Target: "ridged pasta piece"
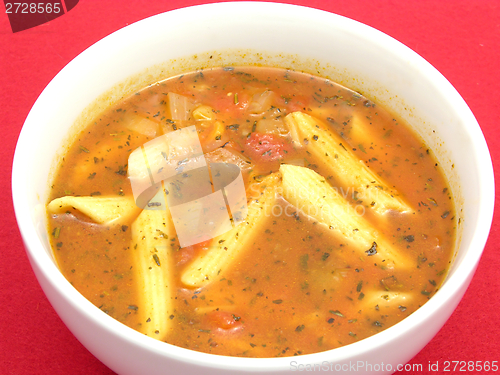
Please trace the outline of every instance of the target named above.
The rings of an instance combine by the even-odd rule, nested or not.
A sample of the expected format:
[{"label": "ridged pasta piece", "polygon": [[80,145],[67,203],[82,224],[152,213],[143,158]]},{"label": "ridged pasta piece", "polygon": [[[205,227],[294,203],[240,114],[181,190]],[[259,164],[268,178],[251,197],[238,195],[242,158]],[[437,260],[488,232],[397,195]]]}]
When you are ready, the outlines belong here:
[{"label": "ridged pasta piece", "polygon": [[143,117],[137,114],[130,112],[126,112],[122,120],[124,125],[127,129],[144,135],[148,137],[152,138],[156,137],[159,132],[159,123],[148,118]]},{"label": "ridged pasta piece", "polygon": [[365,291],[363,299],[360,301],[359,310],[373,310],[377,309],[382,315],[384,313],[384,309],[389,308],[397,308],[399,307],[404,308],[411,304],[413,297],[411,293],[400,292],[398,291],[370,290],[372,291]]},{"label": "ridged pasta piece", "polygon": [[195,259],[182,273],[181,280],[184,285],[194,288],[201,287],[207,285],[228,268],[230,264],[234,261],[245,247],[252,241],[254,237],[260,233],[265,221],[265,217],[270,217],[272,208],[276,201],[276,193],[279,181],[277,174],[271,174],[265,178],[261,183],[263,190],[259,196],[251,201],[248,205],[248,214],[246,219],[240,224],[229,231],[213,239],[209,250],[204,254]]},{"label": "ridged pasta piece", "polygon": [[53,213],[63,212],[71,207],[86,215],[95,222],[101,224],[119,224],[126,221],[135,215],[138,215],[140,211],[132,197],[128,197],[78,196],[65,196],[53,200],[47,205],[48,212]]},{"label": "ridged pasta piece", "polygon": [[195,108],[192,112],[192,116],[194,120],[201,121],[208,121],[215,120],[215,110],[211,107],[207,105],[201,105]]},{"label": "ridged pasta piece", "polygon": [[167,93],[166,104],[167,114],[170,120],[179,120],[184,121],[191,120],[192,111],[196,108],[196,104],[191,98],[172,92]]},{"label": "ridged pasta piece", "polygon": [[379,234],[375,227],[362,216],[364,212],[360,212],[350,205],[338,191],[331,187],[323,177],[309,168],[292,165],[281,165],[280,170],[282,177],[282,194],[286,200],[307,215],[337,231],[343,236],[354,243],[361,256],[369,258],[381,266],[392,267],[392,263],[397,267],[405,268],[411,265],[410,261],[383,238]]},{"label": "ridged pasta piece", "polygon": [[139,326],[137,330],[146,335],[163,341],[170,330],[171,321],[170,316],[173,312],[172,266],[170,254],[171,248],[171,239],[175,237],[175,231],[166,210],[152,210],[144,209],[131,226],[132,245],[131,249],[132,253],[133,268],[137,279],[138,299],[137,312],[139,316]]},{"label": "ridged pasta piece", "polygon": [[397,191],[388,187],[386,183],[351,152],[345,146],[342,138],[316,118],[301,112],[293,112],[285,117],[285,122],[290,129],[295,129],[299,134],[299,138],[311,155],[324,162],[329,171],[344,188],[350,188],[356,190],[359,196],[375,211],[382,214],[391,209],[402,212],[411,211],[411,207],[400,197]]},{"label": "ridged pasta piece", "polygon": [[365,118],[361,117],[357,114],[353,114],[350,120],[350,126],[349,134],[350,138],[354,139],[358,142],[364,143],[365,149],[369,145],[372,138],[372,127],[368,126],[366,116]]}]

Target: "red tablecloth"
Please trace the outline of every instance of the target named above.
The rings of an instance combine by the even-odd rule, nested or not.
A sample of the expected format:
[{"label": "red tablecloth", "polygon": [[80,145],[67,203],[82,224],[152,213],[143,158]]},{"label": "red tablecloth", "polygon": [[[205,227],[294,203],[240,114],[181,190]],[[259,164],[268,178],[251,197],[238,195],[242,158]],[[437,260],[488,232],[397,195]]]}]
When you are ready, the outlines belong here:
[{"label": "red tablecloth", "polygon": [[[2,146],[0,150],[1,179],[0,204],[2,211],[0,218],[0,323],[0,373],[20,375],[27,374],[113,374],[77,341],[60,320],[48,302],[37,282],[26,257],[13,212],[10,181],[11,167],[17,137],[30,108],[49,81],[72,59],[96,41],[118,29],[146,17],[180,7],[205,3],[201,0],[142,1],[138,0],[80,0],[76,7],[63,16],[42,25],[16,33],[12,32],[4,7],[0,7],[0,119]],[[288,2],[322,9],[352,18],[374,27],[394,37],[414,50],[430,62],[454,85],[473,111],[486,137],[494,163],[498,166],[500,153],[498,146],[500,111],[499,69],[500,65],[500,0],[473,1],[469,0],[447,1],[422,0],[404,1],[383,0],[341,1],[317,0],[293,0]],[[422,371],[412,371],[416,374],[443,373],[444,361],[500,361],[500,302],[498,295],[500,284],[499,224],[497,212],[489,240],[475,276],[468,291],[455,312],[440,332],[410,363],[422,366]],[[440,371],[429,371],[429,364],[440,364]]]}]

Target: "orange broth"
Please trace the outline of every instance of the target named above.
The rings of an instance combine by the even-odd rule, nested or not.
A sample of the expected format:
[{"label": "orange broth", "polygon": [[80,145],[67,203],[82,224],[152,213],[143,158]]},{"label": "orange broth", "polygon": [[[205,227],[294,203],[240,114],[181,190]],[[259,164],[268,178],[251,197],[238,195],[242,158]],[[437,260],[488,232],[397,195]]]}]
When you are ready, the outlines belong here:
[{"label": "orange broth", "polygon": [[[357,252],[349,241],[279,198],[262,231],[221,276],[202,288],[190,289],[181,284],[180,276],[185,266],[207,249],[209,242],[183,248],[173,239],[174,312],[164,319],[172,319],[172,328],[162,340],[178,346],[214,354],[251,357],[274,357],[306,354],[337,348],[373,335],[395,324],[414,312],[434,295],[443,281],[453,256],[457,223],[450,189],[433,154],[403,121],[362,95],[325,79],[298,72],[274,68],[235,67],[208,69],[174,77],[147,87],[105,111],[92,122],[69,147],[53,181],[50,200],[64,196],[125,196],[133,194],[127,174],[128,157],[131,152],[153,138],[182,127],[195,124],[207,159],[223,147],[239,160],[248,194],[261,188],[259,184],[266,175],[278,172],[281,163],[299,164],[317,171],[344,195],[347,202],[361,210],[364,217],[402,253],[416,262],[410,270],[386,267]],[[62,272],[72,285],[101,310],[132,328],[139,328],[135,269],[131,259],[130,222],[117,226],[96,224],[74,208],[60,214],[49,214],[49,231],[56,260]],[[280,125],[280,118],[294,111],[303,111],[321,120],[343,137],[344,143],[360,160],[400,193],[415,210],[409,213],[388,212],[382,216],[375,214],[368,203],[357,195],[355,187],[339,186],[328,173],[323,160],[317,160],[291,142],[289,131]],[[172,120],[164,99],[170,91],[186,97],[194,104],[211,106],[218,122],[223,123],[223,134],[214,137],[214,122],[201,126],[194,120]],[[149,119],[158,126],[144,135],[124,125],[130,113]],[[408,294],[405,303],[387,304],[369,301],[374,291],[382,295],[386,292]],[[353,115],[362,118],[369,131],[369,137],[360,138],[353,128]]]}]

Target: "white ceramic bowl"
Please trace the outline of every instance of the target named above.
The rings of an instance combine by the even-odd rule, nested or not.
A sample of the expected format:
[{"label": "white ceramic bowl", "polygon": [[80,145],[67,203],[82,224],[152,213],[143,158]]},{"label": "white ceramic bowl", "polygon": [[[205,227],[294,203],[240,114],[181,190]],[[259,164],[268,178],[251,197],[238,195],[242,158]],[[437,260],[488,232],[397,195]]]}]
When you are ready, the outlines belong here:
[{"label": "white ceramic bowl", "polygon": [[[239,2],[195,6],[158,15],[125,27],[100,41],[79,55],[54,78],[39,97],[26,120],[16,148],[12,178],[13,199],[18,223],[32,267],[46,295],[64,322],[79,340],[101,361],[119,374],[232,374],[244,372],[280,373],[303,369],[308,365],[321,365],[323,369],[350,372],[370,373],[368,365],[378,374],[394,372],[423,348],[439,330],[454,310],[470,282],[480,258],[491,225],[494,197],[494,185],[491,161],[485,141],[476,120],[464,101],[447,80],[421,57],[387,35],[354,21],[322,11],[284,4]],[[183,70],[213,65],[226,65],[233,62],[240,64],[258,62],[318,72],[365,94],[372,99],[387,106],[409,121],[436,154],[450,181],[461,219],[458,252],[446,282],[430,301],[406,319],[381,333],[356,343],[331,351],[291,358],[257,359],[224,357],[195,352],[151,339],[115,321],[85,299],[64,278],[53,261],[47,240],[45,210],[50,173],[63,143],[70,138],[70,126],[79,127],[103,105],[94,103],[97,97],[108,103],[144,84]]]}]

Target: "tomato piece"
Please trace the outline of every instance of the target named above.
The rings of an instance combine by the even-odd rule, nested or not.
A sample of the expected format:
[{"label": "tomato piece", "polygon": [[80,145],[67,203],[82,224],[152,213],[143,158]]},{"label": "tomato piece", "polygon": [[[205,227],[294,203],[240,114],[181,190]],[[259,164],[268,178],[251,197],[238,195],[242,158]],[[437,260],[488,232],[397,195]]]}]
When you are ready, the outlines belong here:
[{"label": "tomato piece", "polygon": [[293,146],[284,138],[277,135],[271,134],[258,133],[254,132],[246,139],[246,155],[255,160],[256,161],[276,161],[284,158],[286,154],[293,151]]},{"label": "tomato piece", "polygon": [[250,102],[250,96],[245,92],[237,92],[229,93],[223,92],[218,95],[214,95],[213,98],[205,100],[210,105],[224,117],[230,116],[228,117],[236,118],[240,117],[242,113],[244,113]]},{"label": "tomato piece", "polygon": [[187,246],[174,253],[175,255],[177,265],[182,265],[192,260],[198,256],[201,251],[206,251],[210,245],[211,239],[203,241],[195,245]]},{"label": "tomato piece", "polygon": [[243,324],[240,317],[232,313],[221,311],[212,311],[206,315],[206,323],[210,328],[214,329],[218,328],[224,330],[237,330],[242,328]]}]

